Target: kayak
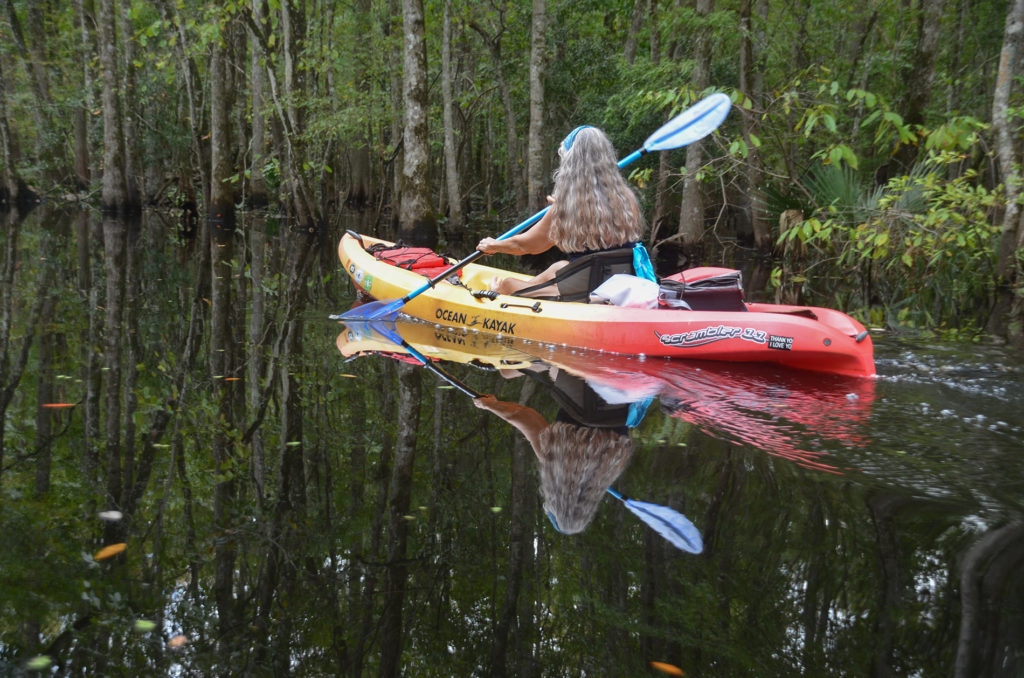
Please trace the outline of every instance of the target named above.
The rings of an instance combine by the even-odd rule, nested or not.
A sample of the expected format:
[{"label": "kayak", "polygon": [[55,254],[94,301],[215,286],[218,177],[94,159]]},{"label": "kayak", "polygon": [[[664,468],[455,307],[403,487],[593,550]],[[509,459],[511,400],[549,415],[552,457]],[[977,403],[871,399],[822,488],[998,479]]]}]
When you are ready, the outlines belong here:
[{"label": "kayak", "polygon": [[[714,437],[757,447],[806,467],[834,473],[843,472],[823,454],[805,445],[807,437],[830,439],[845,447],[856,448],[869,444],[864,432],[875,398],[875,380],[795,370],[779,370],[770,365],[656,359],[579,349],[452,328],[403,317],[389,323],[383,332],[376,322],[348,322],[335,341],[339,352],[348,359],[366,355],[385,355],[419,365],[423,359],[432,363],[451,363],[501,371],[507,376],[556,369],[580,377],[608,403],[631,403],[658,398],[663,412],[697,426]],[[420,356],[413,359],[410,350]]]},{"label": "kayak", "polygon": [[[691,310],[676,308],[634,308],[605,304],[540,300],[518,296],[484,294],[494,275],[528,280],[532,276],[478,264],[467,264],[461,271],[412,298],[402,307],[400,312],[439,326],[626,355],[766,364],[840,375],[864,377],[875,375],[872,340],[862,323],[839,311],[827,308],[754,303],[741,304],[746,310]],[[377,300],[399,299],[421,288],[436,268],[426,275],[376,257],[370,250],[395,246],[390,242],[348,231],[340,240],[338,250],[341,264],[361,294]],[[669,278],[684,279],[686,271]]]}]

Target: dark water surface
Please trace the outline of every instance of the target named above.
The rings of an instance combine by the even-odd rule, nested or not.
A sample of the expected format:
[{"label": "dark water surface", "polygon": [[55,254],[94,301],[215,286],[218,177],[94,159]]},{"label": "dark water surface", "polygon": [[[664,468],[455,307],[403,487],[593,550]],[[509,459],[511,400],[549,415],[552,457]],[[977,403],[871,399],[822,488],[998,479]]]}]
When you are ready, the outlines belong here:
[{"label": "dark water surface", "polygon": [[[412,343],[442,359],[440,376],[401,359],[399,347],[326,318],[352,304],[352,288],[336,264],[337,233],[294,232],[272,220],[251,220],[236,232],[183,240],[177,219],[148,213],[137,224],[39,208],[24,220],[3,216],[0,291],[0,452],[0,675],[196,675],[611,676],[666,675],[649,662],[663,662],[694,676],[1024,676],[1024,363],[1020,354],[999,347],[914,341],[875,334],[878,379],[849,380],[753,368],[619,358],[403,324],[399,329]],[[603,490],[608,483],[623,494],[676,510],[692,521],[704,544],[699,555],[677,549]],[[445,378],[496,397],[476,405]]]}]

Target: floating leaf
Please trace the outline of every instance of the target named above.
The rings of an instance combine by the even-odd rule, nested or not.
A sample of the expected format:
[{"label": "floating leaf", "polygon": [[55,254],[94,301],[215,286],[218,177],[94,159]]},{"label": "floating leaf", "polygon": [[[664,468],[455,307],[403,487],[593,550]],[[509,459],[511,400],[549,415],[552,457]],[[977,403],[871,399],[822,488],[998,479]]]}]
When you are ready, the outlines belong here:
[{"label": "floating leaf", "polygon": [[141,632],[147,632],[151,631],[156,628],[156,623],[152,621],[143,619],[137,619],[134,624],[134,630]]},{"label": "floating leaf", "polygon": [[29,670],[44,670],[51,666],[52,660],[49,656],[43,655],[39,655],[29,659],[26,665]]},{"label": "floating leaf", "polygon": [[172,649],[179,649],[183,647],[189,640],[183,635],[179,634],[171,638],[168,642],[168,646]]},{"label": "floating leaf", "polygon": [[40,406],[48,409],[54,409],[71,408],[76,407],[76,403],[45,403]]},{"label": "floating leaf", "polygon": [[685,674],[683,670],[673,665],[667,663],[652,661],[648,662],[652,668],[673,676],[684,676]]},{"label": "floating leaf", "polygon": [[106,510],[98,513],[98,517],[103,521],[112,522],[120,521],[123,517],[122,512],[115,510]]},{"label": "floating leaf", "polygon": [[492,506],[490,510],[494,513],[499,513],[502,511],[502,507],[498,506]]},{"label": "floating leaf", "polygon": [[338,376],[345,378],[358,378],[357,375],[349,374],[339,374]]},{"label": "floating leaf", "polygon": [[103,548],[94,555],[94,560],[99,561],[113,557],[123,552],[127,547],[126,543],[115,543],[107,546]]}]

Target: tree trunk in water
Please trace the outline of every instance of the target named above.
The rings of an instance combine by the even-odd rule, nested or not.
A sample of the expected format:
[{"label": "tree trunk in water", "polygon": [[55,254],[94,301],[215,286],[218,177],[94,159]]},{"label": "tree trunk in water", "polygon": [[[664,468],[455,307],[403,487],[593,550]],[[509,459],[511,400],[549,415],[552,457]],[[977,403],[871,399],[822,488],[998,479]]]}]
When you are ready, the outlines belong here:
[{"label": "tree trunk in water", "polygon": [[230,178],[233,174],[230,117],[231,103],[231,96],[228,85],[228,59],[225,45],[216,41],[213,46],[210,67],[211,165],[209,196],[208,217],[213,227],[229,232],[233,229],[235,222],[235,212],[232,185]]},{"label": "tree trunk in water", "polygon": [[[266,76],[260,60],[260,51],[256,44],[252,45],[250,60],[250,77],[252,117],[251,157],[249,183],[250,187],[250,204],[257,209],[266,207],[269,201],[264,173],[266,162],[266,118],[264,114]],[[263,0],[253,0],[252,5],[253,17],[258,25],[263,21]]]},{"label": "tree trunk in water", "polygon": [[1003,42],[993,100],[992,126],[996,139],[995,150],[1006,195],[1006,205],[997,253],[997,274],[999,285],[998,299],[989,328],[993,333],[1007,336],[1016,342],[1024,341],[1024,297],[1021,293],[1024,286],[1024,272],[1016,252],[1024,246],[1024,226],[1021,222],[1022,214],[1018,200],[1020,193],[1019,155],[1008,116],[1013,83],[1016,77],[1024,31],[1024,0],[1012,0],[1008,9]]},{"label": "tree trunk in water", "polygon": [[455,109],[453,80],[456,75],[452,64],[451,43],[453,38],[452,23],[452,0],[444,0],[442,51],[442,88],[444,131],[444,143],[445,165],[449,207],[448,233],[460,232],[464,226],[461,183],[458,154],[458,143],[455,137]]},{"label": "tree trunk in water", "polygon": [[23,192],[23,182],[17,174],[16,165],[19,162],[17,148],[8,123],[6,106],[7,94],[6,80],[4,74],[3,58],[0,56],[0,169],[0,205],[8,204],[13,205],[19,204],[24,197]]},{"label": "tree trunk in water", "polygon": [[11,35],[5,35],[5,40],[10,40],[23,60],[35,101],[32,111],[36,127],[35,142],[37,161],[44,167],[42,179],[49,183],[55,183],[63,179],[63,172],[54,169],[63,156],[62,150],[54,140],[60,137],[50,111],[55,108],[50,91],[49,73],[46,66],[50,62],[45,44],[47,29],[40,3],[29,3],[26,12],[26,26],[29,39],[25,36],[12,0],[6,0],[6,13]]},{"label": "tree trunk in water", "polygon": [[[760,152],[753,139],[759,131],[757,111],[761,110],[764,81],[758,45],[753,36],[763,35],[761,29],[767,12],[767,0],[742,0],[740,6],[740,91],[752,101],[752,110],[743,108],[743,132],[748,151],[746,169],[747,189],[744,193],[747,197],[746,207],[752,228],[755,246],[758,251],[765,252],[771,248],[771,225],[760,206],[764,203],[761,188],[764,174]],[[755,29],[755,20],[760,24]],[[756,3],[756,15],[753,8]]]},{"label": "tree trunk in water", "polygon": [[404,126],[404,154],[401,207],[399,217],[399,237],[407,242],[429,244],[436,242],[436,226],[434,210],[431,202],[429,141],[427,124],[428,96],[428,81],[423,6],[423,0],[402,0],[404,36],[403,98],[405,103]]},{"label": "tree trunk in water", "polygon": [[87,190],[90,186],[92,176],[90,162],[89,133],[89,111],[91,106],[92,78],[90,63],[93,49],[90,31],[88,27],[89,20],[86,16],[83,0],[74,0],[75,24],[80,34],[78,54],[81,63],[83,92],[82,101],[75,107],[73,115],[74,133],[74,168],[78,190]]},{"label": "tree trunk in water", "polygon": [[101,70],[103,123],[104,127],[103,142],[104,146],[102,192],[101,202],[104,210],[110,212],[122,212],[130,209],[125,173],[125,154],[118,71],[116,14],[113,0],[99,0],[100,66]]},{"label": "tree trunk in water", "polygon": [[544,142],[545,93],[544,86],[546,52],[547,0],[533,0],[530,59],[530,115],[527,158],[528,166],[527,192],[528,198],[528,210],[532,212],[542,209],[545,204],[545,155],[543,150]]},{"label": "tree trunk in water", "polygon": [[[915,126],[923,125],[925,121],[925,111],[932,100],[932,89],[940,39],[942,35],[942,18],[944,11],[945,0],[921,0],[918,9],[918,32],[916,44],[908,72],[904,76],[905,89],[901,108],[904,123]],[[904,143],[897,151],[895,155],[881,172],[881,176],[892,175],[902,172],[908,172],[913,165],[918,153],[918,146]]]},{"label": "tree trunk in water", "polygon": [[[704,232],[704,213],[703,202],[697,175],[704,163],[703,145],[700,140],[687,146],[679,229],[676,235],[685,252],[696,248],[701,242]],[[691,84],[692,90],[699,92],[707,87],[710,75],[711,47],[709,30],[700,30],[694,48],[694,56],[696,64]],[[697,0],[696,11],[700,20],[704,21],[713,10],[713,0]]]},{"label": "tree trunk in water", "polygon": [[403,641],[402,614],[408,567],[405,563],[407,538],[409,521],[405,517],[408,513],[411,499],[412,477],[419,423],[419,408],[421,395],[420,372],[416,367],[401,363],[398,366],[398,389],[399,393],[398,420],[400,424],[390,488],[388,518],[387,573],[386,592],[382,617],[380,677],[385,678],[396,678],[400,673]]},{"label": "tree trunk in water", "polygon": [[138,60],[132,17],[132,0],[121,0],[121,25],[124,38],[123,73],[123,83],[121,91],[123,98],[124,110],[123,123],[125,159],[125,179],[127,202],[132,205],[141,205],[140,193],[141,175],[137,162],[139,145],[136,118],[133,112],[137,100],[136,69],[135,64]]}]

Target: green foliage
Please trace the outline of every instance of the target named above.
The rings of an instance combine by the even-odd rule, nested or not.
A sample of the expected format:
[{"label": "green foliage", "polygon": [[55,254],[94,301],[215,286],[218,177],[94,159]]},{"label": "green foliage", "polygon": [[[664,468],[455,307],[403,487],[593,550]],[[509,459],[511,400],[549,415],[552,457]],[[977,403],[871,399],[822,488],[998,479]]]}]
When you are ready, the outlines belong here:
[{"label": "green foliage", "polygon": [[820,279],[855,271],[861,294],[854,304],[863,311],[876,305],[884,309],[888,322],[914,327],[971,326],[984,322],[985,303],[994,293],[995,246],[999,231],[994,218],[1000,203],[1000,193],[978,185],[975,169],[959,170],[964,157],[952,152],[932,151],[911,173],[895,177],[876,189],[866,189],[852,169],[818,169],[805,183],[814,200],[814,209],[806,218],[780,233],[779,243],[793,251],[793,244],[813,251],[819,262],[815,275]]}]

